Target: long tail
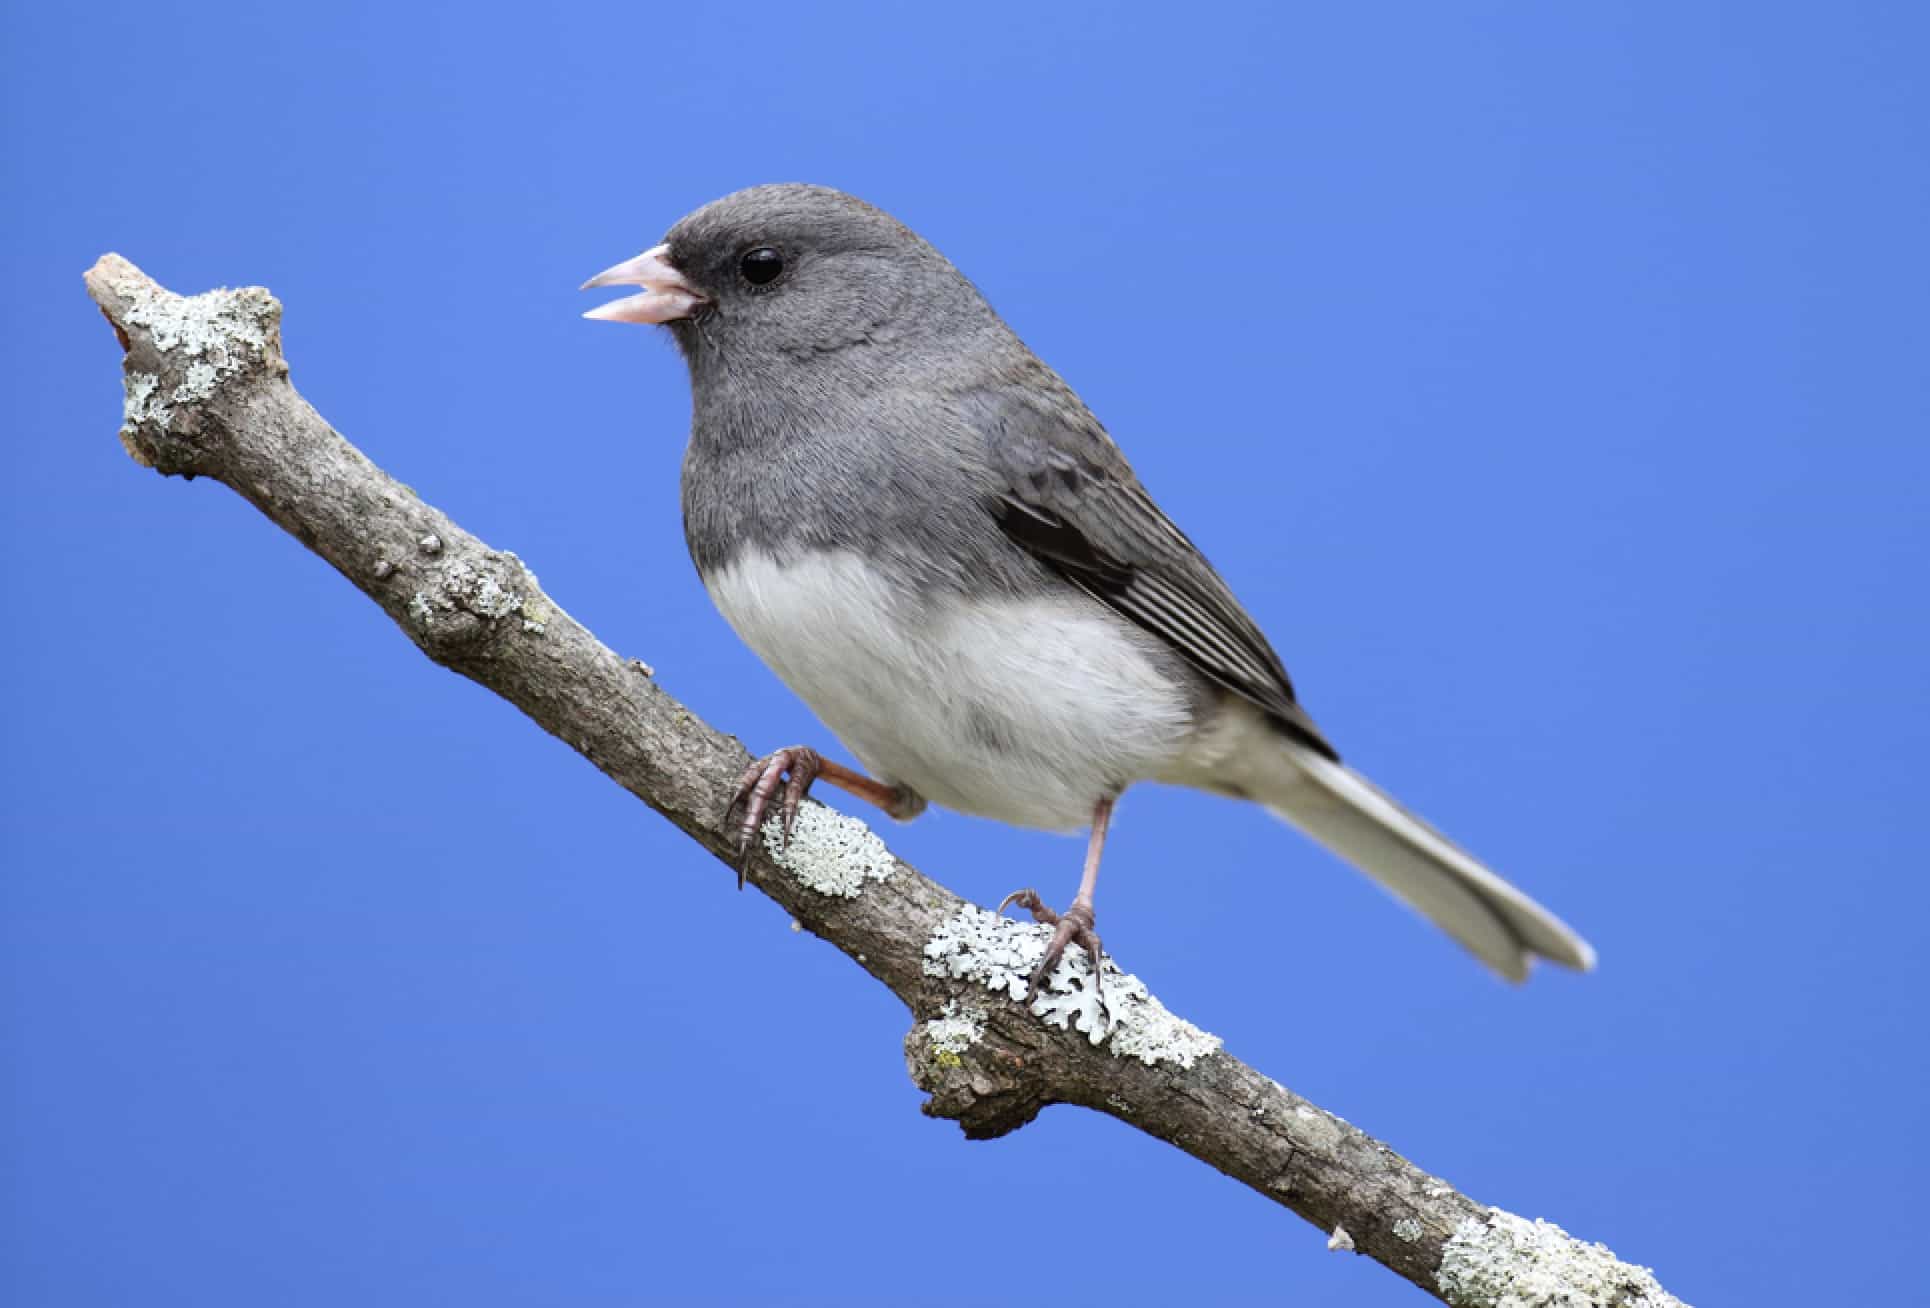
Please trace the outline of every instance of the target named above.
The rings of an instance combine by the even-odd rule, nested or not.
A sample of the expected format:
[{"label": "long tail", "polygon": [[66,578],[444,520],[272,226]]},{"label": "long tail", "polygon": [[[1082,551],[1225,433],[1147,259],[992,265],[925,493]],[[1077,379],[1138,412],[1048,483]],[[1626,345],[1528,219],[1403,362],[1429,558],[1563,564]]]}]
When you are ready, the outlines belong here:
[{"label": "long tail", "polygon": [[1510,980],[1523,980],[1535,955],[1584,972],[1594,966],[1595,951],[1571,928],[1471,857],[1360,774],[1290,740],[1293,769],[1262,797],[1271,810],[1356,866],[1449,933],[1484,962]]}]

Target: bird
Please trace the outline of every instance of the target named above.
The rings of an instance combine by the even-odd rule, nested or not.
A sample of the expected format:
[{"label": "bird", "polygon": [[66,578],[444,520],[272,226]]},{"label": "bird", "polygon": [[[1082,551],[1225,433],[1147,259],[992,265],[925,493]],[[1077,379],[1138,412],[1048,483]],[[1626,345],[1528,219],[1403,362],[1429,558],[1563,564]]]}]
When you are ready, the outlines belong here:
[{"label": "bird", "polygon": [[1348,765],[1303,706],[1274,647],[1192,540],[1160,509],[1109,434],[1070,386],[1022,342],[973,284],[931,244],[881,209],[832,188],[787,182],[741,189],[689,212],[655,246],[590,278],[582,288],[641,287],[583,316],[666,328],[689,370],[692,420],[679,488],[686,542],[700,579],[726,622],[864,765],[851,769],[804,745],[776,749],[746,769],[723,817],[736,825],[740,886],[753,839],[777,802],[783,840],[813,783],[827,782],[903,821],[934,805],[1027,828],[1089,833],[1080,883],[1069,908],[1057,913],[1029,886],[1005,898],[1053,931],[1029,986],[1036,993],[1070,946],[1083,949],[1101,975],[1094,894],[1115,802],[1135,782],[1170,783],[1260,804],[1374,879],[1506,979],[1521,981],[1536,957],[1586,972],[1595,952],[1576,932]]}]

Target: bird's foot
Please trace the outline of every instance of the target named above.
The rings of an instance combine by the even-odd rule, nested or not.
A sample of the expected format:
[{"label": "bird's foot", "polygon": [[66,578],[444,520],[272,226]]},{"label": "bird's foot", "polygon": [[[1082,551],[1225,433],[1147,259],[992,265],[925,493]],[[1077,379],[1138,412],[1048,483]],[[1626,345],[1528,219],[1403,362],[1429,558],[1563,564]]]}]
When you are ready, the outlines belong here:
[{"label": "bird's foot", "polygon": [[1058,963],[1069,945],[1076,943],[1086,951],[1091,964],[1095,996],[1103,996],[1102,945],[1095,929],[1096,918],[1091,905],[1078,899],[1061,915],[1044,904],[1035,890],[1028,888],[1009,894],[999,905],[999,913],[1014,904],[1027,910],[1035,921],[1055,928],[1044,954],[1029,979],[1026,998],[1030,998],[1042,990],[1047,978]]},{"label": "bird's foot", "polygon": [[741,810],[737,841],[739,890],[743,888],[753,843],[765,819],[769,807],[782,783],[781,816],[781,841],[787,847],[799,808],[824,764],[815,750],[802,745],[779,749],[754,762],[743,774],[735,793],[723,816],[726,824]]}]

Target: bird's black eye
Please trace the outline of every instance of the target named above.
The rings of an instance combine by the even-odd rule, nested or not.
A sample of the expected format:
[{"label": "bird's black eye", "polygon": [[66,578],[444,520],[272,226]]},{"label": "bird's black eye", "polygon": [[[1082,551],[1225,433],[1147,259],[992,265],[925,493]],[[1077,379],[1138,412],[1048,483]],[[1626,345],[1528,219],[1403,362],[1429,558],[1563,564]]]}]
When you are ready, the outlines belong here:
[{"label": "bird's black eye", "polygon": [[740,270],[745,279],[753,285],[762,286],[774,281],[784,270],[784,258],[777,249],[770,247],[757,247],[746,252],[740,259]]}]

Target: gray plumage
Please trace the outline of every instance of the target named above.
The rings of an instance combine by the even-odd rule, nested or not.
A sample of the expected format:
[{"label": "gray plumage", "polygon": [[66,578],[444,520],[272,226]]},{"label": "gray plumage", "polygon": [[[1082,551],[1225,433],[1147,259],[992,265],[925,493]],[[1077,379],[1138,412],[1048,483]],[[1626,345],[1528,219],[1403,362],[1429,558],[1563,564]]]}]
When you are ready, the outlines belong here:
[{"label": "gray plumage", "polygon": [[[1155,504],[1107,433],[1068,386],[1012,333],[975,288],[936,250],[887,214],[830,189],[789,185],[756,187],[711,203],[675,224],[658,252],[697,303],[684,317],[637,313],[630,321],[666,321],[690,369],[694,413],[681,490],[687,543],[705,585],[732,626],[881,781],[945,806],[1038,828],[1081,828],[1098,802],[1141,780],[1168,781],[1260,802],[1367,872],[1509,978],[1525,976],[1531,955],[1586,969],[1593,953],[1573,932],[1347,767],[1301,706],[1279,658],[1211,565]],[[745,256],[771,250],[783,270],[765,285],[747,279]]]}]

